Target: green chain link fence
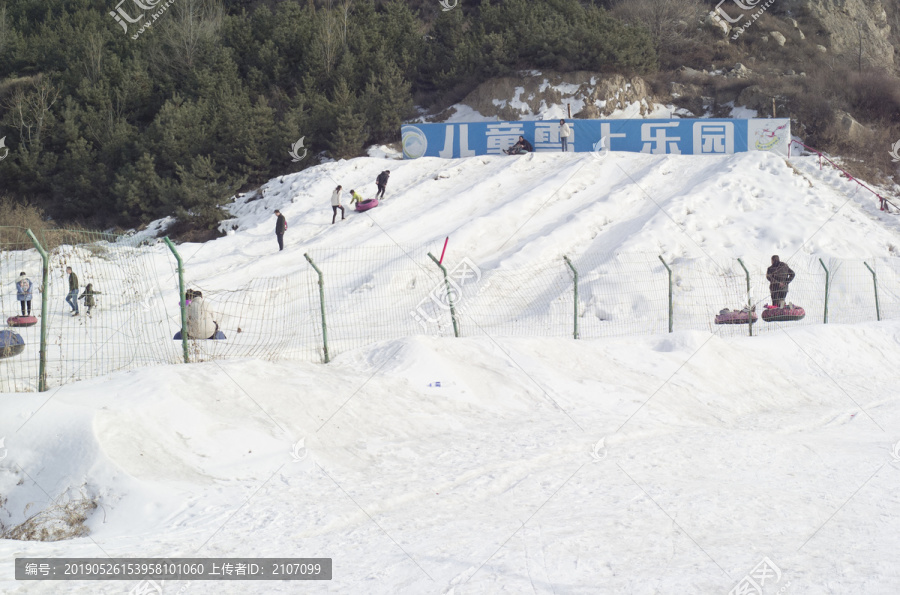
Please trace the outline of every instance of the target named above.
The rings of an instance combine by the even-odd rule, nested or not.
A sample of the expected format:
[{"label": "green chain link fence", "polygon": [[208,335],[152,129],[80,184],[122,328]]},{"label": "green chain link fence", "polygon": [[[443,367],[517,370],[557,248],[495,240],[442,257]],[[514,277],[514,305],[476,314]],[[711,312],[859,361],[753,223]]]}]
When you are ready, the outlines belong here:
[{"label": "green chain link fence", "polygon": [[[246,282],[246,274],[235,270],[206,279],[192,277],[171,241],[139,242],[131,237],[76,230],[48,230],[35,235],[21,228],[0,227],[0,306],[5,318],[21,313],[14,285],[24,271],[33,284],[31,308],[39,323],[25,327],[4,327],[26,344],[20,354],[0,350],[0,388],[0,392],[36,391],[117,371],[153,365],[238,358],[281,359],[322,362],[370,343],[410,336],[574,337],[578,339],[659,334],[675,330],[702,330],[722,336],[750,335],[749,325],[714,325],[714,316],[723,308],[738,310],[752,304],[758,315],[770,300],[765,273],[770,255],[754,255],[718,263],[707,257],[666,258],[650,253],[560,255],[523,266],[486,269],[470,258],[448,256],[438,264],[439,245],[310,249],[294,268]],[[786,300],[806,308],[805,319],[787,323],[756,322],[751,328],[754,336],[789,327],[828,323],[848,324],[900,318],[900,259],[839,260],[804,254],[784,258],[797,274]],[[186,288],[201,291],[225,340],[173,340],[187,318],[183,299]],[[71,292],[67,266],[78,276],[77,317],[66,299]],[[93,293],[89,313],[85,292],[89,283]]]}]

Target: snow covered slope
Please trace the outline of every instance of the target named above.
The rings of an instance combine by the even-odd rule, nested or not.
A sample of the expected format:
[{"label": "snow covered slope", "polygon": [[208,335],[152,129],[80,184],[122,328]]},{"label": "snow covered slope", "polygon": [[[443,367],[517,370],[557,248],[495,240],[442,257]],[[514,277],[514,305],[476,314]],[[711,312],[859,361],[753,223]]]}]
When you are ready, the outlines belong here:
[{"label": "snow covered slope", "polygon": [[[330,583],[186,582],[165,585],[165,593],[217,594],[226,593],[728,593],[766,557],[780,570],[763,585],[764,593],[897,593],[900,581],[893,553],[900,525],[897,376],[894,365],[900,355],[900,321],[787,327],[763,337],[724,338],[700,331],[583,341],[559,338],[402,338],[344,352],[328,365],[299,362],[224,361],[150,368],[68,385],[48,394],[0,394],[0,469],[1,521],[9,527],[60,495],[81,492],[100,503],[87,520],[92,535],[55,543],[0,541],[0,590],[4,593],[128,593],[136,583],[15,583],[11,560],[18,556],[246,556],[334,558],[334,578]],[[647,252],[672,260],[689,257],[725,263],[736,257],[765,264],[772,253],[807,258],[895,258],[899,239],[897,221],[843,181],[818,172],[813,161],[753,153],[726,157],[554,155],[403,161],[372,157],[328,164],[270,181],[259,198],[234,205],[233,233],[209,244],[180,246],[192,281],[205,287],[235,287],[260,276],[286,276],[307,270],[304,251],[355,247],[422,246],[437,250],[449,234],[448,258],[468,257],[488,272],[573,256]],[[373,196],[375,175],[386,168],[392,172],[384,205],[331,226],[329,196],[336,183]],[[289,219],[285,252],[276,252],[273,208]]]}]

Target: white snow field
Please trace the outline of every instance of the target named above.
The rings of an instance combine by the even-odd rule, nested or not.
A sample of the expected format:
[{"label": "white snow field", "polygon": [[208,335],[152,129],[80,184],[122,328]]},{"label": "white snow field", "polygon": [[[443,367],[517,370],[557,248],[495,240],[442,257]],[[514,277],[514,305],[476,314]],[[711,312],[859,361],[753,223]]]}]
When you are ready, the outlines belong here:
[{"label": "white snow field", "polygon": [[[15,557],[332,557],[334,578],[326,582],[166,582],[160,592],[197,594],[340,593],[356,594],[633,593],[895,594],[900,591],[900,445],[897,363],[900,353],[900,288],[895,286],[900,236],[896,217],[878,211],[876,201],[808,158],[785,159],[761,152],[721,157],[610,154],[606,156],[549,154],[404,161],[375,157],[330,163],[270,181],[258,201],[247,197],[234,206],[229,235],[209,243],[181,245],[190,284],[215,293],[267,278],[295,281],[306,313],[318,313],[306,252],[326,271],[338,269],[333,309],[342,311],[332,363],[318,363],[315,326],[279,361],[251,357],[139,368],[63,385],[45,393],[0,393],[0,522],[10,528],[45,506],[85,495],[99,504],[86,520],[90,535],[54,542],[0,540],[0,593],[157,593],[139,582],[14,581]],[[747,297],[741,276],[691,302],[689,276],[677,278],[683,301],[675,305],[675,333],[666,333],[665,315],[625,267],[640,255],[715,273],[741,257],[753,274],[751,300],[767,301],[762,272],[775,252],[798,270],[797,301],[809,309],[802,323],[755,324],[762,336],[746,337],[746,328],[708,325],[719,307],[738,307]],[[359,304],[395,298],[404,306],[426,297],[440,273],[423,253],[438,253],[449,235],[447,262],[472,261],[513,309],[462,338],[424,330],[410,317],[364,344],[365,329],[383,324]],[[563,254],[573,259],[586,283],[578,310],[588,339],[568,338],[570,287],[538,293],[524,281],[521,301],[502,281],[560,264]],[[810,275],[819,258],[834,269],[863,268],[863,259],[878,270],[883,321],[876,323],[871,276],[853,274],[833,287],[831,324],[824,325]],[[331,226],[330,192],[337,183],[374,195],[374,177],[384,168],[392,171],[383,205]],[[604,324],[651,308],[656,319],[606,332]],[[289,220],[285,252],[278,253],[272,209],[279,207]],[[598,280],[633,299],[618,310],[604,304]],[[269,303],[252,303],[256,317],[279,318]],[[165,279],[166,249],[148,247]],[[158,294],[167,303],[177,303],[174,284]],[[720,294],[736,303],[706,303]],[[353,342],[340,336],[357,326]]]}]

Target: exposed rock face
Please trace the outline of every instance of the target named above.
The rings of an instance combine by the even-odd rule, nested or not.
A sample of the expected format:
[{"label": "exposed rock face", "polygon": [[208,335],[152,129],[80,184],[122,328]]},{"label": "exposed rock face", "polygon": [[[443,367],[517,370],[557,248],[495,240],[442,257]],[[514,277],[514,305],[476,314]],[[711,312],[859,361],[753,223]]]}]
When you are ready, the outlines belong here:
[{"label": "exposed rock face", "polygon": [[[641,77],[628,78],[617,74],[612,75],[590,72],[548,73],[524,73],[518,77],[503,77],[492,79],[483,83],[460,102],[485,116],[511,121],[523,118],[532,118],[547,106],[555,104],[571,104],[573,117],[584,118],[598,118],[608,115],[617,109],[621,109],[639,102],[641,116],[653,105],[650,88]],[[495,98],[510,98],[511,100],[499,101]],[[443,119],[439,116],[433,120]]]},{"label": "exposed rock face", "polygon": [[843,111],[837,111],[835,117],[842,131],[849,140],[861,143],[869,141],[872,136],[872,130],[861,124],[848,113]]},{"label": "exposed rock face", "polygon": [[843,54],[847,56],[857,55],[862,40],[863,59],[871,65],[893,69],[896,63],[895,50],[892,44],[892,31],[891,22],[900,22],[900,5],[894,0],[779,0],[779,7],[788,10],[807,14],[817,21],[829,35],[829,50],[835,54]]}]

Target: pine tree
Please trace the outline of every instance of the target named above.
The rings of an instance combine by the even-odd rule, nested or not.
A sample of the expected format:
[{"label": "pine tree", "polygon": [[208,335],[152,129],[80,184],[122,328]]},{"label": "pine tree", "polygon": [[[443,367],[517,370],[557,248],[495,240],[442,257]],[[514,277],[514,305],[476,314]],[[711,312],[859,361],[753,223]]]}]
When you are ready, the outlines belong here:
[{"label": "pine tree", "polygon": [[367,136],[365,129],[365,118],[356,109],[357,100],[345,81],[341,79],[338,84],[331,102],[330,106],[334,122],[333,132],[328,142],[331,156],[336,159],[350,158],[360,155]]}]

